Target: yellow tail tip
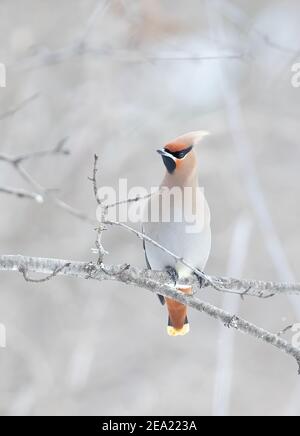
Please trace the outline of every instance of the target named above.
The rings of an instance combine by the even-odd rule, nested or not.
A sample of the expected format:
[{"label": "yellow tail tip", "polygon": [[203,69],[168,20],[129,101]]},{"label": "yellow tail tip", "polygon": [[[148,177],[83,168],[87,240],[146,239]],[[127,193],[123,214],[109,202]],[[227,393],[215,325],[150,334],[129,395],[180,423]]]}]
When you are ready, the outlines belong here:
[{"label": "yellow tail tip", "polygon": [[181,329],[176,329],[172,326],[167,326],[167,332],[169,336],[174,336],[172,337],[179,336],[183,336],[189,333],[190,329],[189,324],[185,324]]}]

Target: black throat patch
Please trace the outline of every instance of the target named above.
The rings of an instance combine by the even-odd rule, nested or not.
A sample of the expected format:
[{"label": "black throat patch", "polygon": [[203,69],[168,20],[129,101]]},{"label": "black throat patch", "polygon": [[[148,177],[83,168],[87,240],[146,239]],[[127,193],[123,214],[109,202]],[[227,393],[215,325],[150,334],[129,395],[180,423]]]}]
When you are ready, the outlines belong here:
[{"label": "black throat patch", "polygon": [[170,157],[166,156],[162,156],[163,161],[166,168],[169,173],[171,174],[175,171],[176,167],[176,164],[174,160]]}]

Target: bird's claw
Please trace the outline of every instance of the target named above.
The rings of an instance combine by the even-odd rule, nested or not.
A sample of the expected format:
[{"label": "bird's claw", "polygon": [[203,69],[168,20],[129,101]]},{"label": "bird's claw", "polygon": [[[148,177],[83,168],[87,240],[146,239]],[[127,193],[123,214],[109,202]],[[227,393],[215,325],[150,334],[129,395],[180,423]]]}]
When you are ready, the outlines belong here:
[{"label": "bird's claw", "polygon": [[165,269],[167,274],[168,274],[171,280],[173,281],[174,285],[175,287],[176,285],[179,277],[178,276],[178,274],[176,270],[174,270],[176,269],[170,266],[167,266]]},{"label": "bird's claw", "polygon": [[201,275],[196,273],[195,271],[194,274],[194,275],[197,279],[200,289],[202,289],[204,286],[206,282],[206,279],[202,276]]},{"label": "bird's claw", "polygon": [[231,328],[237,328],[237,322],[238,320],[237,316],[234,315],[234,316],[230,318],[231,319],[224,323],[224,325],[225,327],[230,329]]}]

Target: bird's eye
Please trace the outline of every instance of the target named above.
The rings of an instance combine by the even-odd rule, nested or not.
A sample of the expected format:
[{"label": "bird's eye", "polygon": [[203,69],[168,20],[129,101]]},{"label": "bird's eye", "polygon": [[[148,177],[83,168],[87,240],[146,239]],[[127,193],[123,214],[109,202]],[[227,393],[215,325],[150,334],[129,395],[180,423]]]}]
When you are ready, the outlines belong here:
[{"label": "bird's eye", "polygon": [[177,159],[181,159],[185,157],[186,154],[185,151],[181,151],[173,153],[173,156],[177,158]]}]

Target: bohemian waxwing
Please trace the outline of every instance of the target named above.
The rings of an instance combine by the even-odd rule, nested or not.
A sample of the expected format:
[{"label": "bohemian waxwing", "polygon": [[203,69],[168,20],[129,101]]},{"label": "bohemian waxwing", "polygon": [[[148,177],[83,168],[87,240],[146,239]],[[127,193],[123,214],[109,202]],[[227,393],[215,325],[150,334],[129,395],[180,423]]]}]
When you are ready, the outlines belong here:
[{"label": "bohemian waxwing", "polygon": [[[198,131],[186,134],[173,140],[162,149],[157,151],[161,156],[166,169],[166,174],[158,191],[150,197],[145,208],[143,220],[143,231],[148,236],[176,255],[203,271],[207,262],[210,253],[211,245],[210,211],[202,189],[200,189],[198,182],[198,161],[195,147],[203,137],[207,136],[208,132]],[[148,267],[154,270],[166,270],[173,278],[177,289],[186,293],[191,293],[191,287],[176,285],[177,281],[190,276],[192,271],[174,258],[150,243],[144,242],[144,248]],[[166,303],[169,315],[167,331],[170,336],[184,336],[189,330],[186,306],[167,298],[159,296],[161,303]]]}]

